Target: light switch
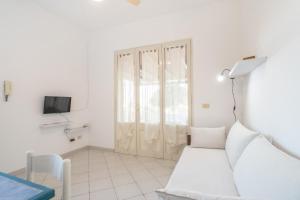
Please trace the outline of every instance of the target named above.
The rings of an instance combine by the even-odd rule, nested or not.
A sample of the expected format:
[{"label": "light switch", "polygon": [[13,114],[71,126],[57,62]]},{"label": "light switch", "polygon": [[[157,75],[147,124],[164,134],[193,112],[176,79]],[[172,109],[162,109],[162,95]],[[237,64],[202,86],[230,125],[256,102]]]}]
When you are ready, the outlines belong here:
[{"label": "light switch", "polygon": [[209,109],[210,108],[210,104],[204,103],[203,105],[202,103],[202,108],[205,109]]}]

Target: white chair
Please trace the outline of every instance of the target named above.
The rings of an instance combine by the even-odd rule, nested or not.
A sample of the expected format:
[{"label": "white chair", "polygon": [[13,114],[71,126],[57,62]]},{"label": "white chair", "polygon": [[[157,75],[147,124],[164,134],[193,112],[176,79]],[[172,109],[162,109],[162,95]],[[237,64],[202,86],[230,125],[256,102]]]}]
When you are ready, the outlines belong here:
[{"label": "white chair", "polygon": [[58,181],[61,181],[63,185],[62,190],[62,200],[70,200],[71,198],[71,161],[68,159],[63,160],[60,156],[56,154],[46,155],[34,155],[34,153],[29,151],[30,152],[26,152],[27,159],[26,174],[26,179],[29,181],[33,181],[34,177],[33,172],[40,173],[45,173],[50,174],[55,177]]}]

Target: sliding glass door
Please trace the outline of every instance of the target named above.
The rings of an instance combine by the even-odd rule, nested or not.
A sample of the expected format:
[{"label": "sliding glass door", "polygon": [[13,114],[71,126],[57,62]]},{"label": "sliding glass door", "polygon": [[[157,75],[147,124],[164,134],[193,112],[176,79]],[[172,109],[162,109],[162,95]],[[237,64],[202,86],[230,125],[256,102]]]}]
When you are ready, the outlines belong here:
[{"label": "sliding glass door", "polygon": [[115,128],[116,132],[116,152],[160,158],[175,159],[180,155],[182,148],[186,145],[188,128],[191,122],[190,73],[190,41],[179,41],[170,43],[138,48],[130,50],[120,51],[116,53],[116,71],[115,75],[116,95],[116,124]]}]

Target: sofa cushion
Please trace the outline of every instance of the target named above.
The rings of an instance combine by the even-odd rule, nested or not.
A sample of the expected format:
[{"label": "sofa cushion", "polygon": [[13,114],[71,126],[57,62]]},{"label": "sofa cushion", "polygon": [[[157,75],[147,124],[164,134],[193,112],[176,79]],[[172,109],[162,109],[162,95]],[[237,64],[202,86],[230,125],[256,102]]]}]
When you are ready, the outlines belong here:
[{"label": "sofa cushion", "polygon": [[250,130],[245,127],[244,127],[238,120],[232,127],[227,138],[225,147],[226,151],[230,164],[232,168],[233,169],[237,161],[241,155],[246,146],[259,134],[255,132]]},{"label": "sofa cushion", "polygon": [[234,196],[238,196],[234,183],[233,178],[233,174],[228,161],[225,151],[220,149],[210,149],[196,148],[186,147],[183,152],[175,168],[165,189],[168,190],[178,190],[197,191],[208,194],[217,195]]},{"label": "sofa cushion", "polygon": [[248,145],[238,161],[234,170],[234,177],[236,185],[240,195],[244,197],[261,197],[262,199],[281,200],[300,200],[300,160],[298,160],[281,151],[271,144],[267,139],[262,136],[257,137]]},{"label": "sofa cushion", "polygon": [[225,147],[226,134],[225,133],[225,127],[217,128],[201,128],[191,127],[191,147],[198,148],[207,148],[224,149]]}]

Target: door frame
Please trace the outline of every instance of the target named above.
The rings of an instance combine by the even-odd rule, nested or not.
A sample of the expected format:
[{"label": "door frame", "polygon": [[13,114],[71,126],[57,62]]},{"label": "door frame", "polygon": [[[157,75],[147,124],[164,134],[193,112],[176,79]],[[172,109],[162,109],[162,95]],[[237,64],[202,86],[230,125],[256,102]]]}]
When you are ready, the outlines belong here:
[{"label": "door frame", "polygon": [[[139,111],[140,107],[139,102],[139,92],[138,88],[139,80],[139,55],[138,55],[140,51],[149,49],[158,48],[160,53],[159,57],[161,58],[160,65],[161,92],[161,128],[163,135],[163,158],[165,158],[165,134],[163,130],[165,121],[164,112],[164,107],[165,102],[164,95],[165,75],[164,70],[165,64],[165,56],[164,49],[171,46],[182,45],[186,46],[186,63],[188,67],[188,98],[188,126],[192,126],[192,109],[193,105],[192,98],[192,50],[191,52],[192,44],[192,39],[183,39],[179,40],[151,45],[147,45],[140,47],[131,48],[122,50],[118,50],[114,52],[114,109],[113,107],[114,113],[114,148],[115,152],[119,152],[116,148],[117,142],[117,123],[118,106],[117,102],[118,88],[118,55],[130,52],[134,55],[134,61],[136,92],[135,90],[136,100],[135,122],[136,124],[136,146],[134,155],[138,155],[138,146],[139,136],[138,131],[139,131],[138,127],[139,121]],[[118,153],[124,153],[123,151]]]}]

